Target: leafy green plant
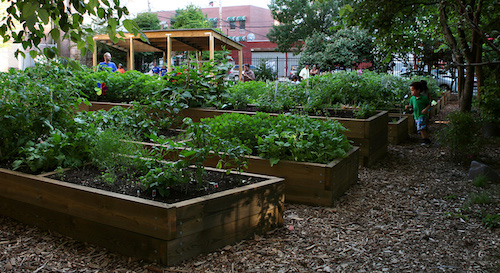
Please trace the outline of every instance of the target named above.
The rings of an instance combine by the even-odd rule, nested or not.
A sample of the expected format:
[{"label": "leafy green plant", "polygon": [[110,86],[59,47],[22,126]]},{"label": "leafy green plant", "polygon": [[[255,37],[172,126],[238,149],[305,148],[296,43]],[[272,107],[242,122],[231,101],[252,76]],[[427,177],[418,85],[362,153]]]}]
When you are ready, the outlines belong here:
[{"label": "leafy green plant", "polygon": [[448,148],[456,159],[463,161],[471,160],[475,156],[478,154],[482,146],[482,137],[480,134],[480,128],[476,118],[472,113],[460,112],[453,112],[448,115],[447,119],[449,122],[446,127],[438,131],[436,135],[438,140],[443,146]]},{"label": "leafy green plant", "polygon": [[286,83],[279,83],[277,87],[273,84],[268,85],[264,93],[259,92],[255,93],[245,92],[244,96],[240,93],[230,92],[229,101],[237,101],[239,106],[252,101],[255,97],[259,97],[255,102],[262,111],[276,112],[283,111],[290,111],[292,108],[300,106],[307,112],[313,112],[338,105],[342,105],[350,107],[354,107],[358,105],[369,105],[374,108],[382,110],[387,109],[402,108],[408,104],[410,98],[409,93],[409,86],[412,81],[421,80],[427,80],[432,99],[437,98],[436,90],[439,90],[437,83],[433,78],[417,76],[411,79],[394,76],[383,73],[377,73],[369,71],[364,71],[361,75],[356,72],[341,72],[314,77],[309,80],[309,86],[305,81],[297,85]]},{"label": "leafy green plant", "polygon": [[365,103],[366,104],[363,104],[356,109],[355,108],[354,115],[355,117],[360,119],[367,118],[375,114],[376,112],[375,108],[374,107],[370,105]]},{"label": "leafy green plant", "polygon": [[262,60],[255,70],[255,80],[258,81],[273,81],[277,78],[277,74],[273,69],[273,68],[267,60]]},{"label": "leafy green plant", "polygon": [[[167,139],[160,139],[153,135],[151,138],[161,145],[155,146],[150,156],[151,160],[146,161],[147,168],[146,174],[140,177],[142,182],[150,191],[157,190],[160,195],[164,196],[168,195],[171,187],[186,185],[189,183],[195,183],[200,188],[204,187],[204,182],[203,177],[205,173],[204,163],[212,153],[220,153],[220,161],[218,167],[226,169],[229,173],[231,169],[236,169],[240,171],[245,165],[242,155],[245,151],[232,146],[226,141],[218,141],[208,138],[201,139],[197,137],[195,128],[192,132],[192,141],[188,142],[176,143]],[[168,162],[162,161],[163,157],[169,153],[178,154],[179,160]],[[198,143],[202,140],[204,145],[194,145],[194,143]]]},{"label": "leafy green plant", "polygon": [[224,89],[228,86],[224,80],[230,65],[226,63],[217,64],[213,62],[205,62],[199,70],[195,69],[189,69],[185,66],[175,67],[175,70],[163,76],[163,80],[169,82],[163,90],[153,93],[156,100],[167,99],[184,103],[190,107],[209,106],[219,104],[223,101],[226,93]]},{"label": "leafy green plant", "polygon": [[458,196],[455,194],[450,194],[450,195],[443,197],[446,199],[450,200],[454,200],[458,199]]},{"label": "leafy green plant", "polygon": [[[304,116],[286,115],[280,115],[276,117],[271,117],[267,114],[260,112],[253,116],[238,114],[225,114],[209,119],[203,119],[196,132],[198,139],[214,139],[218,141],[229,141],[235,147],[240,147],[243,152],[248,149],[251,154],[269,158],[273,166],[280,160],[286,160],[327,163],[337,158],[342,158],[352,148],[344,134],[345,128],[341,126],[339,122],[334,120],[322,121],[308,118]],[[190,128],[188,132],[194,130]]]},{"label": "leafy green plant", "polygon": [[264,93],[268,92],[269,87],[266,83],[258,81],[250,81],[246,82],[240,82],[228,88],[228,93],[227,104],[235,109],[241,109],[245,108],[249,104],[255,104],[260,95]]},{"label": "leafy green plant", "polygon": [[486,227],[493,228],[500,227],[500,215],[498,214],[487,214],[482,218],[482,222]]},{"label": "leafy green plant", "polygon": [[[134,70],[128,71],[124,73],[110,73],[107,71],[95,71],[85,68],[75,74],[75,79],[78,83],[78,89],[87,96],[88,99],[94,101],[121,102],[141,101],[148,98],[152,94],[161,90],[169,84],[157,77],[148,75]],[[95,90],[98,84],[106,83],[107,89],[106,94],[98,95]]]},{"label": "leafy green plant", "polygon": [[472,204],[487,204],[491,202],[491,198],[489,194],[485,192],[480,192],[482,193],[473,193],[471,194],[469,199]]},{"label": "leafy green plant", "polygon": [[473,183],[474,186],[479,187],[483,187],[487,185],[488,181],[488,177],[485,175],[481,174],[474,178]]},{"label": "leafy green plant", "polygon": [[66,62],[56,60],[47,64],[40,64],[22,71],[11,70],[7,73],[0,73],[0,133],[0,153],[2,161],[15,161],[15,168],[28,167],[32,173],[41,170],[51,170],[61,166],[72,166],[85,160],[88,136],[85,129],[73,119],[74,115],[74,109],[85,100],[76,89],[77,83],[73,78],[74,68]]}]

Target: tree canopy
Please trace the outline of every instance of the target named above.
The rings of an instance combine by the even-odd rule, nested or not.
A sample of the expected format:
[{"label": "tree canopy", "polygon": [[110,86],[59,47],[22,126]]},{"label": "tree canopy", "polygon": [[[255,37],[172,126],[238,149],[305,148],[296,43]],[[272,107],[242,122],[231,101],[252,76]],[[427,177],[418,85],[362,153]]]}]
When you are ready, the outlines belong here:
[{"label": "tree canopy", "polygon": [[171,20],[171,29],[184,29],[205,28],[210,28],[211,26],[205,14],[204,15],[200,8],[192,4],[190,4],[183,9],[176,10],[176,14]]},{"label": "tree canopy", "polygon": [[315,33],[328,35],[332,34],[332,27],[338,25],[341,20],[339,13],[345,1],[335,0],[316,1],[312,0],[272,0],[269,6],[273,17],[280,24],[273,26],[268,35],[270,41],[278,44],[278,50],[282,52],[289,51],[294,48],[299,51],[303,45],[303,41]]},{"label": "tree canopy", "polygon": [[142,30],[157,30],[161,29],[160,22],[156,13],[152,13],[146,12],[145,13],[141,13],[136,16],[133,20],[137,23],[138,27]]},{"label": "tree canopy", "polygon": [[373,44],[371,35],[365,30],[360,29],[357,27],[349,27],[341,30],[332,35],[328,35],[321,33],[315,33],[310,37],[306,39],[305,48],[301,56],[300,62],[302,65],[307,64],[315,64],[322,70],[329,70],[338,65],[345,67],[352,67],[360,63],[373,61]]},{"label": "tree canopy", "polygon": [[[21,0],[0,0],[8,4],[7,13],[2,16],[0,20],[0,34],[4,42],[10,41],[21,44],[24,50],[31,50],[30,55],[34,58],[38,53],[35,49],[39,49],[39,45],[45,40],[51,38],[55,40],[68,38],[78,46],[84,56],[87,49],[87,42],[93,49],[94,43],[91,35],[85,35],[92,32],[92,28],[82,28],[84,19],[86,16],[99,18],[108,21],[107,32],[114,42],[118,41],[117,34],[123,35],[123,31],[116,31],[121,19],[129,13],[126,7],[122,7],[119,0],[113,0],[111,3],[107,0],[96,0],[82,1],[70,0],[69,2],[64,0],[43,1]],[[137,35],[139,33],[139,29],[136,23],[128,19],[122,21],[124,27],[129,31]],[[46,48],[42,51],[47,57],[51,58],[55,56],[59,53],[57,48]],[[17,50],[15,54],[25,56],[23,51]]]},{"label": "tree canopy", "polygon": [[439,1],[427,0],[394,1],[388,0],[361,0],[354,3],[351,21],[368,29],[380,40],[385,40],[387,45],[394,41],[394,46],[409,49],[413,47],[415,51],[421,49],[424,40],[428,37],[440,37],[444,42],[440,48],[447,47],[451,50],[453,58],[453,65],[457,67],[459,72],[459,87],[460,107],[461,111],[471,111],[474,77],[475,72],[481,73],[483,45],[486,50],[495,52],[494,62],[499,61],[500,49],[496,43],[500,29],[498,22],[500,11],[499,0],[465,0],[459,1],[443,0]]}]

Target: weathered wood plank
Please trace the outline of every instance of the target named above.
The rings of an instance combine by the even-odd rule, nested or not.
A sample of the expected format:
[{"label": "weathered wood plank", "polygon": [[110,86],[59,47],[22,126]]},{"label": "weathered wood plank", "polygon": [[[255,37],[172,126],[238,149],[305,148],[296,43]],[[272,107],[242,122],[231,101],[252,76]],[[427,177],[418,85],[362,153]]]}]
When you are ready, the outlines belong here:
[{"label": "weathered wood plank", "polygon": [[223,198],[212,198],[209,200],[199,200],[199,202],[190,202],[178,203],[177,214],[177,219],[178,223],[177,227],[178,237],[181,232],[183,236],[199,232],[206,229],[224,225],[228,223],[236,221],[240,218],[244,218],[260,214],[276,207],[283,209],[284,198],[283,194],[284,188],[284,184],[273,184],[260,187],[252,191],[243,191],[228,195]]},{"label": "weathered wood plank", "polygon": [[4,169],[0,169],[0,196],[23,202],[75,216],[131,231],[142,233],[156,238],[169,239],[175,234],[175,227],[168,224],[175,219],[175,207],[171,205],[113,193],[101,190],[85,187],[41,177],[19,173]]},{"label": "weathered wood plank", "polygon": [[398,144],[408,138],[408,117],[406,116],[401,115],[397,114],[390,114],[389,113],[390,121],[394,118],[399,119],[395,122],[389,122],[388,125],[388,138],[390,143],[394,144]]},{"label": "weathered wood plank", "polygon": [[[269,226],[263,225],[259,225],[259,223],[269,223],[274,222],[269,219],[262,221],[261,215],[253,215],[249,217],[240,219],[238,221],[227,223],[222,226],[207,229],[200,232],[189,235],[183,236],[169,242],[168,247],[168,265],[175,264],[187,258],[212,251],[245,239],[253,237],[256,234],[261,234],[267,230],[271,230],[277,227],[278,225]],[[266,216],[274,217],[282,213],[276,209],[267,211]]]},{"label": "weathered wood plank", "polygon": [[326,189],[330,190],[332,194],[332,198],[336,199],[343,195],[349,188],[353,184],[357,182],[358,178],[358,166],[360,155],[360,149],[354,149],[349,152],[347,157],[342,160],[340,160],[334,165],[330,168],[327,169],[327,177],[329,177],[328,185],[329,185]]},{"label": "weathered wood plank", "polygon": [[166,263],[167,241],[122,229],[59,212],[53,210],[3,197],[0,197],[0,214],[17,220],[24,223],[38,226],[39,228],[56,231],[79,241],[84,241],[104,247],[112,251],[116,251],[125,255],[135,257],[142,258],[154,262]]}]

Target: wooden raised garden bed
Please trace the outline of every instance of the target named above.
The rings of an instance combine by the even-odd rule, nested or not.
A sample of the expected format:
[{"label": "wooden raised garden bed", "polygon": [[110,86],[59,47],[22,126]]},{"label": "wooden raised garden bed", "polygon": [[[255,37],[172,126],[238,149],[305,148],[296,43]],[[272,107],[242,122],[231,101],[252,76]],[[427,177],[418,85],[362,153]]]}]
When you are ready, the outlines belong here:
[{"label": "wooden raised garden bed", "polygon": [[[369,166],[381,158],[386,155],[388,143],[388,111],[378,111],[374,116],[364,119],[332,117],[316,116],[309,116],[312,118],[325,120],[328,119],[333,119],[337,120],[348,130],[345,134],[349,140],[353,141],[353,145],[360,147],[360,164],[364,166]],[[226,113],[237,113],[251,115],[256,114],[254,112],[219,110],[212,108],[189,108],[181,111],[180,116],[189,117],[195,122],[199,122],[203,118],[209,118]],[[278,114],[269,114],[273,116]]]},{"label": "wooden raised garden bed", "polygon": [[408,120],[409,118],[405,115],[403,115],[392,113],[389,114],[388,133],[388,137],[389,143],[394,144],[400,144],[400,143],[408,138],[409,127],[408,126]]},{"label": "wooden raised garden bed", "polygon": [[[285,179],[285,202],[325,206],[332,206],[337,199],[344,194],[347,189],[358,180],[358,174],[359,156],[360,152],[358,147],[354,147],[347,154],[345,158],[335,160],[327,164],[289,161],[287,160],[281,160],[272,167],[270,161],[261,157],[253,156],[244,157],[247,161],[247,167],[246,172],[281,177]],[[214,155],[204,162],[205,166],[216,167],[221,157]],[[165,160],[178,160],[178,154],[172,152],[164,155]],[[160,144],[142,143],[145,146],[151,148]]]},{"label": "wooden raised garden bed", "polygon": [[171,204],[166,204],[59,181],[40,176],[25,174],[0,168],[0,213],[8,217],[67,235],[79,240],[96,244],[129,256],[139,257],[154,262],[171,265],[202,253],[206,253],[253,236],[254,234],[268,231],[283,223],[284,184],[283,179],[260,175],[248,174],[246,175],[264,177],[265,181],[188,200]]},{"label": "wooden raised garden bed", "polygon": [[[349,140],[353,141],[353,145],[360,147],[359,163],[363,166],[369,166],[387,154],[388,138],[388,123],[389,119],[387,111],[378,111],[374,116],[364,119],[316,116],[310,116],[311,118],[322,119],[333,119],[337,120],[348,130],[345,134]],[[189,108],[181,111],[178,115],[191,118],[194,122],[198,122],[203,118],[210,118],[227,113],[236,113],[249,115],[253,115],[257,112],[224,110],[220,110],[213,108]],[[115,106],[130,107],[130,104],[122,104],[110,103],[108,104],[100,102],[91,102],[93,106],[87,111],[95,111],[101,109],[109,109]],[[275,114],[270,113],[270,115],[279,115]]]},{"label": "wooden raised garden bed", "polygon": [[116,106],[120,106],[125,108],[129,108],[133,106],[132,104],[119,103],[103,102],[90,101],[90,106],[83,104],[83,103],[79,105],[78,110],[79,111],[92,111],[105,110],[107,111]]}]

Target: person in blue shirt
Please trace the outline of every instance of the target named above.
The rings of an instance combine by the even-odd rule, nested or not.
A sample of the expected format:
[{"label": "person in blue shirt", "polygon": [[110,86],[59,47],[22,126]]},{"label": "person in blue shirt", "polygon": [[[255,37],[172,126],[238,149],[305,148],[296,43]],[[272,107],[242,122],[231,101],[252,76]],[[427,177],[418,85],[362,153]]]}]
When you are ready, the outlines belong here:
[{"label": "person in blue shirt", "polygon": [[162,78],[167,72],[167,69],[165,65],[163,65],[160,71],[160,74]]},{"label": "person in blue shirt", "polygon": [[104,70],[105,66],[106,67],[110,68],[112,72],[115,72],[117,69],[117,67],[115,63],[111,62],[111,54],[108,52],[107,52],[103,55],[104,61],[100,63],[99,64],[99,70]]},{"label": "person in blue shirt", "polygon": [[157,67],[157,65],[155,61],[153,65],[152,72],[153,74],[158,75],[160,74],[160,69],[161,68]]}]

